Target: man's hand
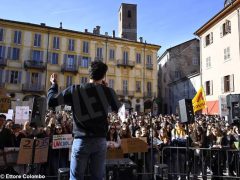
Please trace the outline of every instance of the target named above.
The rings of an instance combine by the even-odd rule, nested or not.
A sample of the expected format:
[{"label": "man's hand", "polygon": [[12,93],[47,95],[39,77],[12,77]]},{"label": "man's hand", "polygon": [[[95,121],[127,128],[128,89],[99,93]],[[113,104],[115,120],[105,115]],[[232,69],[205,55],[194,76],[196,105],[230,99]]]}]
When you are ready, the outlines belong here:
[{"label": "man's hand", "polygon": [[55,84],[57,84],[57,74],[53,73],[50,77],[50,81],[52,85]]}]

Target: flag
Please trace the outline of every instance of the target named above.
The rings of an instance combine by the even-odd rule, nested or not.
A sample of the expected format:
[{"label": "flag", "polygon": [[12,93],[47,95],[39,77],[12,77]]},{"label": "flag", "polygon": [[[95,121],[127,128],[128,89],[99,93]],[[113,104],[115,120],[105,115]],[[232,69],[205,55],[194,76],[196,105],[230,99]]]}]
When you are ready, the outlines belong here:
[{"label": "flag", "polygon": [[119,108],[118,115],[122,122],[125,122],[126,120],[126,114],[125,105],[124,103],[120,109]]},{"label": "flag", "polygon": [[206,107],[206,103],[205,98],[203,87],[201,87],[195,96],[192,100],[192,102],[194,113],[197,111],[204,109]]}]

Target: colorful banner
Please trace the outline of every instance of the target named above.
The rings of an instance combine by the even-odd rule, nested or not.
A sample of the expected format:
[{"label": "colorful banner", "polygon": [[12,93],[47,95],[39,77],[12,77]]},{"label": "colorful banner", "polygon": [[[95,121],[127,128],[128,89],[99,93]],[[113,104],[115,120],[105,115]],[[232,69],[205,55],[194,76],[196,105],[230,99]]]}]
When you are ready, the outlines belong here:
[{"label": "colorful banner", "polygon": [[206,107],[206,103],[205,98],[203,87],[201,87],[195,96],[192,100],[192,102],[194,113],[197,111],[204,109]]},{"label": "colorful banner", "polygon": [[73,145],[72,144],[73,139],[72,134],[64,134],[62,135],[53,135],[52,149],[56,149],[69,148]]}]

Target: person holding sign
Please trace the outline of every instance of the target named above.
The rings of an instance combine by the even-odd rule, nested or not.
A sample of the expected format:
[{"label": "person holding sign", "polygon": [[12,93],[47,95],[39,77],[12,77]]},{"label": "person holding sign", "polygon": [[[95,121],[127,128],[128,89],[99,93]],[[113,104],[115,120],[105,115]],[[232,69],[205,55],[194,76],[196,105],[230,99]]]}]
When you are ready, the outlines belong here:
[{"label": "person holding sign", "polygon": [[106,64],[101,61],[93,61],[90,66],[89,71],[90,82],[79,85],[72,85],[57,95],[58,91],[57,76],[56,74],[51,74],[50,81],[52,85],[48,92],[48,103],[49,107],[55,107],[59,105],[67,105],[72,107],[73,117],[73,130],[74,138],[72,148],[70,171],[70,180],[83,180],[86,167],[90,158],[90,169],[91,179],[102,180],[104,175],[107,146],[106,145],[106,136],[108,128],[107,116],[110,106],[112,111],[118,112],[120,105],[114,90],[108,87],[104,79],[108,68]]},{"label": "person holding sign", "polygon": [[13,140],[11,130],[10,130],[5,127],[6,117],[4,114],[0,114],[0,149],[4,149],[4,147],[12,147],[13,145]]}]

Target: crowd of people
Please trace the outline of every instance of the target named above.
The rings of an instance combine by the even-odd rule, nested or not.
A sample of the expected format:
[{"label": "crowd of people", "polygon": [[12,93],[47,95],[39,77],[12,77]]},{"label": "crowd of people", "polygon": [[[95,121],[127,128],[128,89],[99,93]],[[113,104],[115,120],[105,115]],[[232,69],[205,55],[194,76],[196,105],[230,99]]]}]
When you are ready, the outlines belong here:
[{"label": "crowd of people", "polygon": [[[200,115],[196,115],[194,121],[187,124],[181,122],[180,118],[176,115],[164,115],[152,116],[142,113],[133,113],[126,117],[125,121],[122,121],[117,114],[109,113],[108,120],[107,146],[110,149],[121,148],[121,139],[126,138],[133,138],[146,137],[149,149],[153,148],[153,158],[154,164],[162,162],[170,166],[171,158],[180,160],[172,166],[178,167],[180,173],[186,172],[186,151],[180,151],[176,154],[173,150],[170,158],[168,150],[165,154],[162,151],[164,147],[186,147],[188,142],[188,146],[195,148],[195,150],[190,149],[189,158],[190,163],[198,168],[188,170],[193,174],[197,174],[201,173],[206,175],[207,167],[211,168],[213,175],[223,175],[223,170],[228,163],[228,173],[232,176],[239,176],[239,154],[232,152],[228,152],[228,159],[225,151],[217,151],[219,149],[225,150],[232,149],[237,149],[235,142],[240,141],[239,123],[229,124],[218,116]],[[2,113],[0,116],[0,149],[2,150],[6,147],[19,147],[22,138],[32,138],[36,135],[38,138],[49,137],[50,141],[50,145],[47,163],[41,165],[40,172],[50,176],[56,176],[58,168],[65,167],[69,167],[69,149],[52,149],[51,146],[53,135],[68,134],[72,134],[72,115],[70,111],[62,111],[56,112],[49,110],[46,115],[45,120],[45,126],[37,127],[36,123],[26,122],[22,125],[14,123],[14,120],[8,120]],[[205,155],[201,159],[198,155],[201,150],[196,150],[200,148],[211,148],[216,150],[216,154],[212,150],[211,154],[207,153],[201,153]],[[146,157],[146,166],[150,164],[150,159]],[[211,159],[211,166],[208,160]],[[190,160],[195,159],[194,162]]]}]

